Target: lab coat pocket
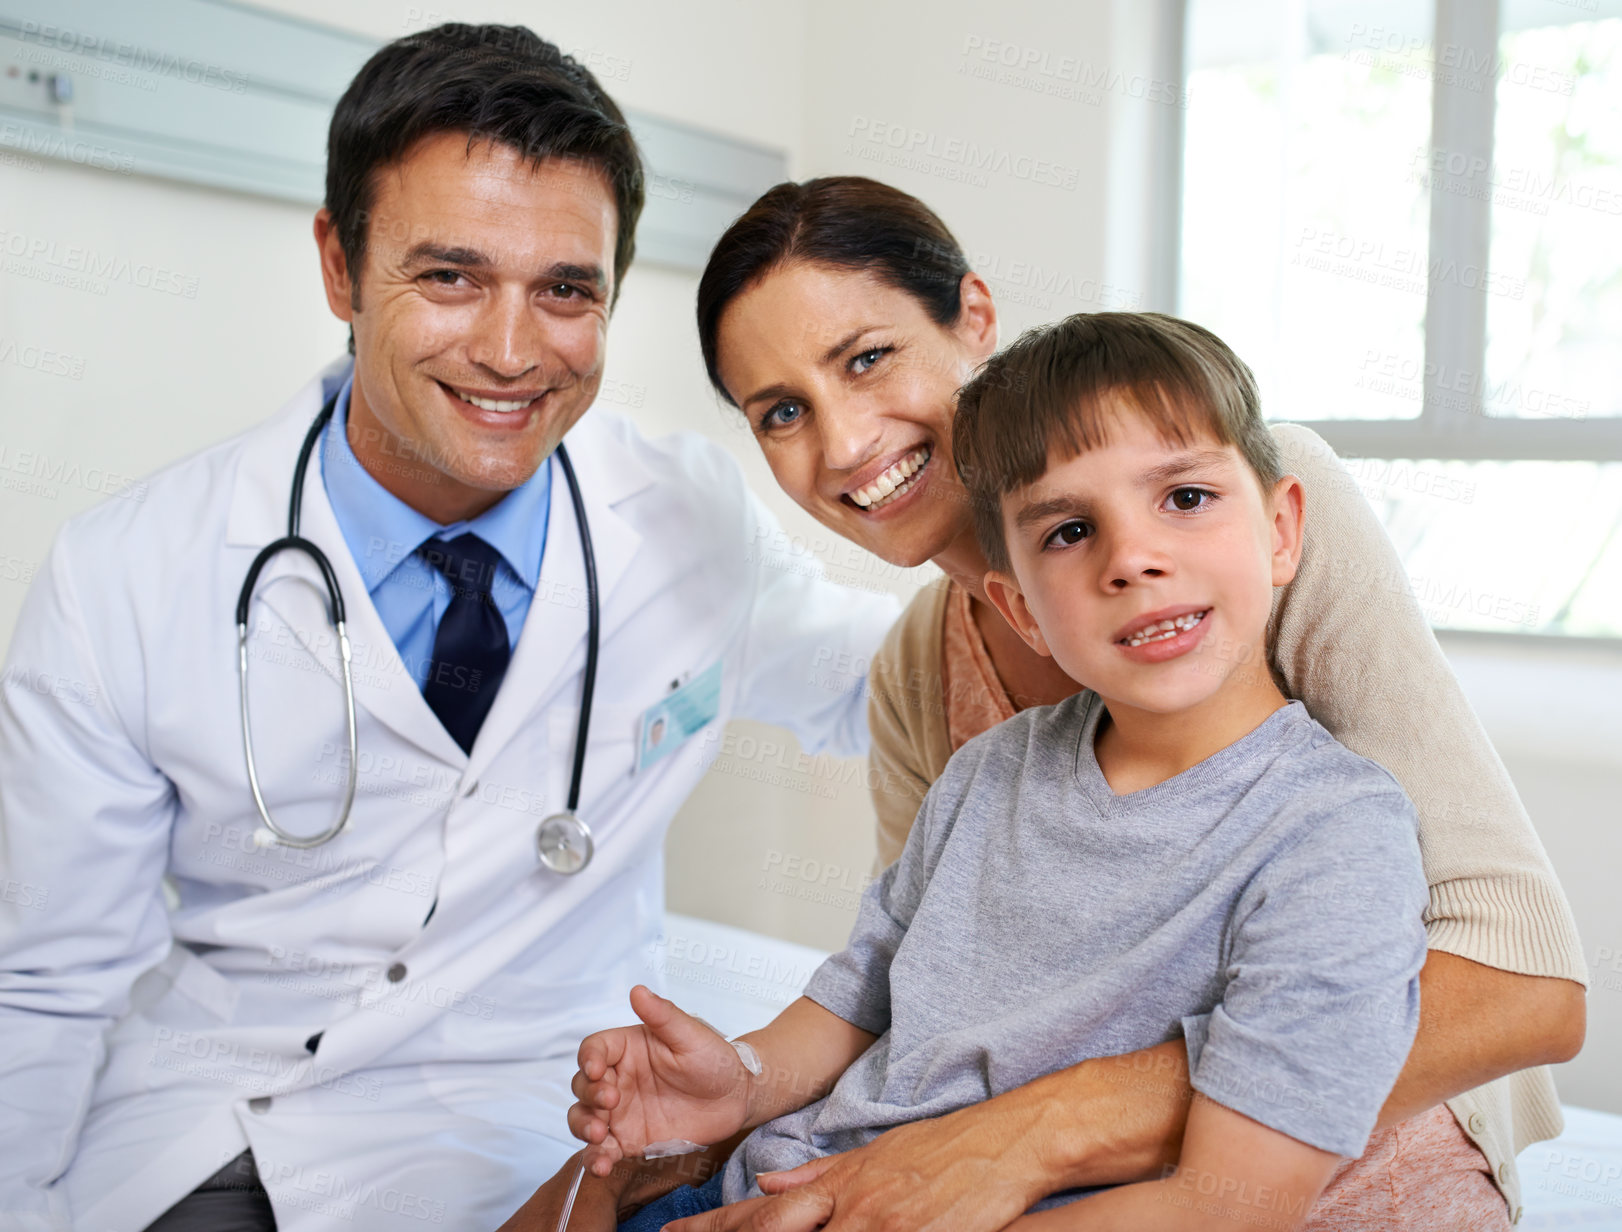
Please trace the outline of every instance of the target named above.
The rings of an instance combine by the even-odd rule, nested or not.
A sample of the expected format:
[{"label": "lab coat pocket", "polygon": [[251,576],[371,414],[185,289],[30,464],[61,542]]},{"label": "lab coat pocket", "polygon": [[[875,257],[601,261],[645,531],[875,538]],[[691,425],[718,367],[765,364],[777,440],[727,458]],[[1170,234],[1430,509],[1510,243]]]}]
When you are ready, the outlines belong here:
[{"label": "lab coat pocket", "polygon": [[108,1038],[108,1060],[97,1086],[97,1102],[103,1104],[129,1095],[145,1093],[196,1077],[209,1057],[218,1055],[214,1040],[234,1019],[240,994],[235,984],[178,941],[160,964],[143,974],[132,988],[130,1010],[114,1026]]},{"label": "lab coat pocket", "polygon": [[132,992],[133,1009],[163,1017],[162,1003],[173,994],[187,1002],[191,1007],[202,1010],[218,1024],[230,1023],[234,1016],[241,993],[236,985],[184,945],[176,942],[163,962],[142,976]]}]

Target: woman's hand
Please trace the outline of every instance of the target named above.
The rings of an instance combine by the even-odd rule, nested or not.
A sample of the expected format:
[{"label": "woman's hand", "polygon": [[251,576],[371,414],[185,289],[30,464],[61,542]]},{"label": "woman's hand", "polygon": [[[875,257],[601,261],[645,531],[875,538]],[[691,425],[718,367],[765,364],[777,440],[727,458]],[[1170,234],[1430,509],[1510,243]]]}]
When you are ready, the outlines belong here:
[{"label": "woman's hand", "polygon": [[[581,1163],[583,1152],[571,1158],[557,1174],[538,1189],[525,1204],[501,1226],[498,1232],[556,1232],[568,1194]],[[569,1232],[614,1232],[618,1225],[619,1193],[625,1178],[623,1172],[607,1180],[588,1175],[583,1178],[568,1224]]]},{"label": "woman's hand", "polygon": [[728,1138],[746,1124],[751,1076],[733,1047],[714,1030],[640,984],[631,991],[631,1005],[643,1024],[595,1033],[581,1043],[572,1089],[578,1101],[566,1115],[571,1134],[591,1145],[583,1154],[590,1172],[604,1177],[621,1158],[640,1157],[650,1143],[682,1139],[708,1145]]},{"label": "woman's hand", "polygon": [[[698,1153],[647,1162],[627,1160],[615,1165],[606,1179],[585,1173],[569,1218],[568,1232],[614,1232],[620,1222],[642,1207],[682,1185],[701,1186],[721,1168],[741,1138],[741,1134]],[[497,1232],[556,1232],[567,1197],[586,1152],[577,1153],[516,1212]]]},{"label": "woman's hand", "polygon": [[862,1148],[819,1159],[793,1171],[763,1174],[757,1179],[767,1195],[669,1224],[670,1232],[805,1232],[824,1227],[830,1232],[864,1232],[868,1229],[904,1228],[917,1232],[998,1232],[1047,1193],[1044,1167],[1032,1156],[1023,1112],[1008,1113],[987,1102],[936,1118],[897,1126]]}]

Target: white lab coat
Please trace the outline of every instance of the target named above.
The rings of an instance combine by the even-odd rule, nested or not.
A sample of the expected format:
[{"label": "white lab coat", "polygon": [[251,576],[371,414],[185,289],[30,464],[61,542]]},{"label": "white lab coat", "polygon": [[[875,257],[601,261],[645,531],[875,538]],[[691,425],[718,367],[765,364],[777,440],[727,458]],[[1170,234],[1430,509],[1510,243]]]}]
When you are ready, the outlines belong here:
[{"label": "white lab coat", "polygon": [[[288,486],[306,427],[346,367],[316,377],[270,422],[162,472],[132,499],[113,499],[66,524],[27,600],[11,645],[0,710],[0,1227],[68,1226],[92,1232],[137,1232],[231,1157],[251,1145],[284,1232],[319,1228],[494,1227],[573,1151],[564,1120],[574,1054],[583,1034],[625,1018],[628,986],[646,979],[663,907],[662,847],[666,826],[713,756],[729,715],[789,726],[807,748],[859,753],[867,742],[861,670],[898,608],[892,599],[835,586],[785,552],[776,524],[720,448],[690,433],[650,442],[614,412],[594,408],[568,435],[595,545],[603,611],[601,653],[580,812],[596,834],[595,861],[573,879],[542,871],[533,850],[536,823],[565,804],[581,689],[587,619],[582,558],[567,484],[555,481],[541,581],[495,704],[466,756],[430,712],[372,606],[311,461],[302,528],[331,558],[343,588],[354,647],[361,773],[350,828],[323,848],[258,848],[240,738],[233,606],[255,551],[284,532]],[[330,824],[347,764],[342,697],[320,581],[305,557],[282,552],[262,575],[252,613],[251,698],[261,781],[282,827],[309,834]],[[632,773],[638,717],[653,701],[720,660],[721,717],[656,766]],[[167,873],[181,900],[171,911],[161,889]]]}]

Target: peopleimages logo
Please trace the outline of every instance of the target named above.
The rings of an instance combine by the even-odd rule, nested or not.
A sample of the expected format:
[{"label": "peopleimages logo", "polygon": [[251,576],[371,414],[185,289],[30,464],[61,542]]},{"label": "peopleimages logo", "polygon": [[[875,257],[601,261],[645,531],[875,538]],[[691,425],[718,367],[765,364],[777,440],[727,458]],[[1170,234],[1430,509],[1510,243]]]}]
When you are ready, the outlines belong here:
[{"label": "peopleimages logo", "polygon": [[41,155],[97,169],[130,175],[134,169],[133,154],[103,146],[97,143],[13,123],[0,125],[0,145],[27,155]]},{"label": "peopleimages logo", "polygon": [[1516,61],[1463,43],[1447,42],[1433,46],[1429,38],[1394,28],[1353,23],[1346,37],[1350,62],[1410,77],[1436,81],[1480,93],[1490,83],[1500,83],[1568,96],[1575,92],[1576,76],[1545,66]]},{"label": "peopleimages logo", "polygon": [[[0,443],[0,485],[10,488],[25,487],[54,500],[59,486],[80,488],[93,493],[140,501],[145,499],[149,485],[132,477],[94,465],[85,466],[75,461],[33,450],[19,449]],[[14,483],[13,476],[23,477],[24,484]]]},{"label": "peopleimages logo", "polygon": [[124,283],[134,287],[189,299],[197,299],[200,278],[167,268],[79,245],[60,245],[54,240],[0,228],[0,255],[53,268],[90,279]]},{"label": "peopleimages logo", "polygon": [[1552,205],[1622,216],[1622,193],[1599,183],[1531,168],[1494,166],[1484,155],[1417,146],[1413,158],[1410,180],[1427,189],[1434,187],[1449,195],[1488,201],[1495,205],[1546,217]]},{"label": "peopleimages logo", "polygon": [[8,365],[47,375],[61,376],[74,380],[82,380],[86,364],[84,357],[54,350],[0,335],[0,365]]},{"label": "peopleimages logo", "polygon": [[1004,40],[971,34],[965,37],[959,74],[1025,89],[1059,99],[1101,105],[1105,94],[1187,109],[1191,97],[1180,82],[1151,77],[1140,73],[1127,73],[1108,65],[1096,64],[1079,55],[1056,54],[1049,49],[1022,45]]},{"label": "peopleimages logo", "polygon": [[64,27],[25,20],[21,25],[20,36],[22,40],[88,59],[104,61],[142,73],[167,77],[190,84],[241,94],[247,90],[248,78],[246,74],[187,57],[157,52],[120,40],[112,40]]},{"label": "peopleimages logo", "polygon": [[951,173],[951,178],[965,179],[977,186],[985,186],[987,175],[1004,175],[1011,178],[1072,191],[1078,187],[1081,169],[956,136],[946,136],[927,130],[863,116],[853,116],[847,135],[851,140],[851,151],[860,157],[882,156],[882,161],[931,174]]},{"label": "peopleimages logo", "polygon": [[1526,282],[1475,263],[1432,257],[1418,248],[1399,247],[1374,237],[1349,235],[1313,226],[1302,227],[1288,264],[1310,272],[1329,274],[1386,288],[1424,295],[1432,284],[1458,285],[1470,290],[1520,300],[1525,296]]}]

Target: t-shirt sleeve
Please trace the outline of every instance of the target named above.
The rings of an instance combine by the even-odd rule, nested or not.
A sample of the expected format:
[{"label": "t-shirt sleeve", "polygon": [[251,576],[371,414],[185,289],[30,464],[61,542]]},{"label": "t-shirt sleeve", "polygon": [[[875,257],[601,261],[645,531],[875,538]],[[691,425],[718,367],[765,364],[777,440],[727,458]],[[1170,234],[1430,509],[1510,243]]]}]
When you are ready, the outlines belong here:
[{"label": "t-shirt sleeve", "polygon": [[864,890],[855,924],[845,949],[829,957],[811,976],[804,995],[852,1024],[878,1035],[887,1030],[890,1022],[890,964],[916,912],[940,845],[931,839],[931,817],[943,807],[942,796],[951,792],[954,779],[947,775],[929,791],[898,859]]},{"label": "t-shirt sleeve", "polygon": [[1351,1158],[1360,1155],[1411,1047],[1418,1026],[1420,972],[1427,948],[1422,915],[1427,901],[1411,803],[1395,789],[1356,796],[1313,820],[1305,837],[1266,863],[1238,903],[1222,999],[1210,1014],[1184,1019],[1193,1088],[1219,1103],[1312,1146]]}]

